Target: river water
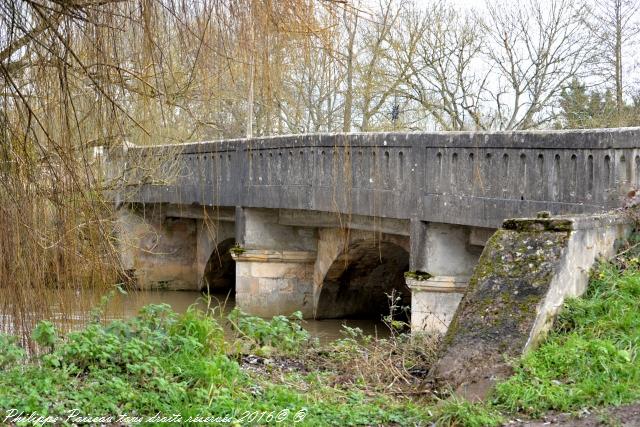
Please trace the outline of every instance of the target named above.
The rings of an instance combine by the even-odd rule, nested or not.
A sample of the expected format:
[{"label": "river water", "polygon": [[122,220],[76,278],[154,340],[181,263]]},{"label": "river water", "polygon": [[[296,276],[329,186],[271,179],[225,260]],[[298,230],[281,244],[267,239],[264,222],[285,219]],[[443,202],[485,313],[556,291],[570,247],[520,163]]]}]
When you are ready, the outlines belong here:
[{"label": "river water", "polygon": [[[198,292],[184,291],[135,291],[125,294],[117,293],[107,304],[104,315],[104,319],[128,318],[136,315],[144,305],[165,303],[170,305],[175,312],[181,313],[187,310],[189,306],[194,305],[204,310],[209,304],[209,308],[213,309],[213,315],[223,326],[228,333],[229,331],[225,316],[236,306],[233,297],[225,294],[211,294],[208,304],[206,296]],[[316,320],[310,319],[303,322],[303,327],[309,332],[312,337],[316,337],[323,343],[344,337],[341,333],[342,325],[361,328],[365,334],[381,337],[385,337],[389,335],[387,328],[382,322],[374,319],[334,319]],[[87,309],[76,308],[70,313],[66,309],[64,316],[53,308],[54,322],[68,325],[61,329],[74,329],[73,324],[79,325],[83,319],[91,318]],[[99,295],[92,298],[94,305],[98,303]],[[55,292],[59,296],[60,290]],[[67,295],[71,299],[74,295]]]}]

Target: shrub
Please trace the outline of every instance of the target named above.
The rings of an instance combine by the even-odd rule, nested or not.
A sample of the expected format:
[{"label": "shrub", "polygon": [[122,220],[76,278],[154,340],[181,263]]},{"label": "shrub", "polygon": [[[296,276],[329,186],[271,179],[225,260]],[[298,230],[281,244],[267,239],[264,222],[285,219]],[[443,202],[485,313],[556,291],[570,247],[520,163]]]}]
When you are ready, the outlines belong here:
[{"label": "shrub", "polygon": [[270,320],[266,320],[258,317],[247,315],[235,307],[227,317],[232,326],[244,350],[249,351],[256,351],[259,353],[269,353],[275,350],[287,354],[292,354],[298,352],[303,346],[309,342],[310,335],[302,326],[302,313],[298,311],[289,316],[275,316]]},{"label": "shrub", "polygon": [[57,339],[57,333],[54,326],[51,322],[47,321],[42,321],[37,324],[32,333],[32,339],[38,344],[44,347],[48,347],[53,348],[54,345]]},{"label": "shrub", "polygon": [[24,350],[17,345],[17,337],[0,333],[0,369],[6,369],[14,366],[18,362],[23,360],[26,354]]}]

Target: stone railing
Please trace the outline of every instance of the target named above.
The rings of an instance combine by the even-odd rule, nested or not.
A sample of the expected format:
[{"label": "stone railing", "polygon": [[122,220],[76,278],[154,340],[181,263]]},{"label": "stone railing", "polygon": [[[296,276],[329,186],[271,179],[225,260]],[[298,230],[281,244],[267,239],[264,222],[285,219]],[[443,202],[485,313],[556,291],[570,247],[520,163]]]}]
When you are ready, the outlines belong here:
[{"label": "stone railing", "polygon": [[390,133],[305,135],[194,143],[172,146],[131,147],[121,156],[112,156],[111,161],[118,166],[112,176],[125,176],[114,196],[119,202],[160,203],[298,209],[459,224],[497,228],[504,218],[530,216],[539,211],[547,210],[554,214],[594,213],[618,207],[627,191],[640,185],[640,128],[575,131],[517,132]]}]

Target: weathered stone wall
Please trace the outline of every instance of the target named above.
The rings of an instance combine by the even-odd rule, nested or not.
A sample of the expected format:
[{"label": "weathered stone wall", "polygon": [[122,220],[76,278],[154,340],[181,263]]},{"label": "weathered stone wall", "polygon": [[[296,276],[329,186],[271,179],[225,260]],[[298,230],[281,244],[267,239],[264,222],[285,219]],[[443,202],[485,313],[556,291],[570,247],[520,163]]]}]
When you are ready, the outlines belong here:
[{"label": "weathered stone wall", "polygon": [[126,178],[133,185],[111,195],[120,202],[168,203],[187,205],[269,208],[350,214],[379,218],[390,218],[497,228],[505,218],[527,217],[544,210],[557,214],[602,212],[619,206],[621,197],[631,188],[640,185],[640,128],[581,131],[468,132],[391,134],[387,133],[341,135],[337,134],[293,136],[195,143],[168,147],[129,148],[127,152],[114,160],[127,165]]},{"label": "weathered stone wall", "polygon": [[588,273],[598,256],[609,257],[614,253],[616,244],[630,234],[631,226],[627,218],[621,215],[561,217],[547,219],[506,220],[503,229],[497,231],[487,244],[471,279],[468,288],[445,337],[441,357],[432,369],[431,375],[439,383],[455,389],[468,397],[483,396],[495,381],[510,374],[509,360],[520,355],[538,342],[549,329],[565,298],[582,295],[588,283]]},{"label": "weathered stone wall", "polygon": [[166,217],[166,212],[163,206],[158,205],[140,209],[130,209],[126,208],[118,210],[116,227],[118,231],[119,239],[120,254],[124,269],[133,274],[138,287],[143,288],[182,290],[186,289],[197,290],[197,276],[194,264],[196,257],[196,238],[197,232],[195,219]]},{"label": "weathered stone wall", "polygon": [[234,217],[227,211],[191,207],[187,206],[154,204],[150,205],[135,204],[121,207],[117,212],[116,230],[123,268],[133,274],[138,287],[143,288],[182,290],[200,290],[203,286],[203,278],[210,257],[219,243],[235,236]]},{"label": "weathered stone wall", "polygon": [[266,317],[283,314],[287,315],[300,310],[305,318],[313,317],[313,266],[316,256],[315,252],[301,251],[277,251],[251,249],[233,254],[236,264],[236,305],[242,310],[251,314]]}]

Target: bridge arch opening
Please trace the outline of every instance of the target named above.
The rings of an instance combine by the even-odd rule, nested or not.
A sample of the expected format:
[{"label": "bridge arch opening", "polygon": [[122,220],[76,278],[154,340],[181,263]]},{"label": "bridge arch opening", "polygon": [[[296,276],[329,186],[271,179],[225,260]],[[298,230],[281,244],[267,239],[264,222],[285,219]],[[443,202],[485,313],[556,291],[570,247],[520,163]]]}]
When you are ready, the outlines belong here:
[{"label": "bridge arch opening", "polygon": [[326,273],[318,300],[316,318],[358,318],[379,320],[390,313],[390,294],[401,298],[395,303],[399,306],[405,307],[403,320],[408,320],[409,308],[411,304],[411,293],[405,282],[404,274],[409,268],[409,254],[406,249],[394,243],[370,239],[354,242],[336,258]]},{"label": "bridge arch opening", "polygon": [[235,238],[230,238],[224,240],[217,245],[210,256],[205,268],[202,286],[202,291],[212,293],[222,293],[235,290],[235,263],[231,257],[230,250],[233,246],[235,242]]}]

